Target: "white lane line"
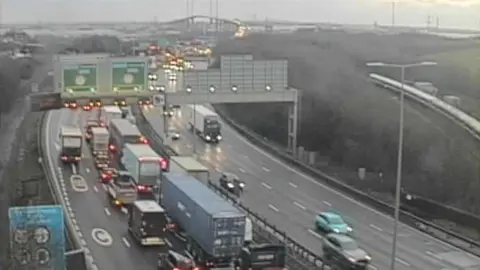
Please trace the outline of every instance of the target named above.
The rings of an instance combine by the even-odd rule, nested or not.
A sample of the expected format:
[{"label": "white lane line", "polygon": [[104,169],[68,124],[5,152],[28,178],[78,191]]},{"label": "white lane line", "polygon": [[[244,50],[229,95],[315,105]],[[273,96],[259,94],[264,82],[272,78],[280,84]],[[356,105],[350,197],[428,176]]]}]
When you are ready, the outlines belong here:
[{"label": "white lane line", "polygon": [[104,210],[106,214],[106,215],[110,216],[111,214],[108,208],[105,207]]},{"label": "white lane line", "polygon": [[121,207],[121,212],[125,213],[123,214],[128,214],[128,212],[127,208],[123,207]]},{"label": "white lane line", "polygon": [[407,262],[396,257],[395,260],[400,263],[408,267],[411,265]]},{"label": "white lane line", "polygon": [[171,242],[166,238],[164,240],[166,244],[170,247],[172,247],[173,246]]},{"label": "white lane line", "polygon": [[239,171],[243,173],[247,172],[242,168],[239,168]]},{"label": "white lane line", "polygon": [[88,168],[85,169],[87,173],[90,173],[90,169]]},{"label": "white lane line", "polygon": [[267,206],[272,210],[276,212],[279,212],[279,209],[274,206],[270,204]]},{"label": "white lane line", "polygon": [[332,204],[330,202],[324,201],[322,203],[328,206],[332,206]]},{"label": "white lane line", "polygon": [[267,184],[263,182],[262,181],[262,186],[270,190],[273,188]]},{"label": "white lane line", "polygon": [[106,191],[107,191],[107,186],[104,184],[102,184],[103,189]]},{"label": "white lane line", "polygon": [[125,237],[122,237],[122,240],[126,247],[130,247],[130,243],[128,241]]},{"label": "white lane line", "polygon": [[95,186],[93,186],[94,191],[97,192],[98,192],[98,188]]},{"label": "white lane line", "polygon": [[374,224],[369,224],[370,227],[378,231],[383,232],[383,229],[379,227]]},{"label": "white lane line", "polygon": [[262,167],[262,170],[266,171],[264,172],[269,172],[270,170],[268,168],[264,167]]},{"label": "white lane line", "polygon": [[72,163],[71,166],[72,171],[74,175],[77,174],[77,170],[75,165]]},{"label": "white lane line", "polygon": [[295,201],[294,200],[293,204],[298,207],[302,209],[302,210],[306,210],[306,207],[299,203]]},{"label": "white lane line", "polygon": [[425,251],[426,254],[431,256],[441,261],[442,259],[440,256],[432,252],[427,250],[428,251]]},{"label": "white lane line", "polygon": [[320,239],[323,239],[323,237],[319,234],[313,230],[312,229],[308,229],[308,232],[316,237]]},{"label": "white lane line", "polygon": [[299,187],[295,184],[291,182],[289,182],[289,185],[294,188],[298,188]]}]

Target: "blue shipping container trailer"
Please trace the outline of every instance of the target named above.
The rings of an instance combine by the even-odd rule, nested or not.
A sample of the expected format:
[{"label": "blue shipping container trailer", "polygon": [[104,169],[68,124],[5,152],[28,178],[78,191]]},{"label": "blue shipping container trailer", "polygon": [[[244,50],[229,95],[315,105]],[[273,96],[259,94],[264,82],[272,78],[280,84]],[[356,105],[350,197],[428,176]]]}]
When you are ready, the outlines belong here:
[{"label": "blue shipping container trailer", "polygon": [[229,264],[233,260],[237,258],[244,244],[246,216],[230,203],[211,190],[195,178],[191,176],[180,173],[166,173],[161,185],[162,203],[166,211],[172,220],[187,236],[187,250],[202,264],[206,266],[214,266],[218,267]]}]

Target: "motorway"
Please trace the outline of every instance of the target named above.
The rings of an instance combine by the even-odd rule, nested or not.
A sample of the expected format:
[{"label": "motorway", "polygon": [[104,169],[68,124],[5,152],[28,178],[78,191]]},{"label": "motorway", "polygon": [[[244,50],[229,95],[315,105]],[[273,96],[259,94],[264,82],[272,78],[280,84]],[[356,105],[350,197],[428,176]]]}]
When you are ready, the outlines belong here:
[{"label": "motorway", "polygon": [[[214,171],[222,171],[235,173],[247,183],[247,189],[242,196],[242,201],[245,205],[266,218],[271,223],[287,232],[289,236],[321,256],[322,235],[314,230],[313,222],[315,214],[324,211],[337,211],[343,214],[346,220],[354,229],[356,237],[362,247],[372,255],[373,269],[389,269],[393,223],[391,218],[332,189],[316,181],[310,177],[290,167],[252,144],[240,136],[228,125],[224,124],[222,133],[224,140],[217,146],[207,145],[199,138],[187,131],[185,112],[180,108],[167,124],[180,131],[182,138],[178,141],[168,142],[175,151],[182,155],[196,154],[199,160]],[[455,248],[401,223],[399,227],[399,236],[397,250],[396,269],[464,269],[465,266],[480,265],[480,259]],[[144,109],[144,115],[157,133],[164,136],[162,111],[158,108]]]},{"label": "motorway", "polygon": [[[71,209],[74,214],[77,225],[77,233],[80,237],[82,243],[88,254],[92,256],[94,265],[99,269],[128,269],[151,270],[156,269],[157,248],[143,248],[136,244],[127,231],[127,210],[119,209],[108,202],[103,184],[100,183],[98,173],[93,164],[92,156],[86,144],[84,144],[83,159],[79,167],[64,166],[59,162],[58,155],[60,149],[58,137],[61,125],[77,125],[81,127],[85,126],[85,119],[96,112],[78,112],[62,109],[63,110],[50,112],[47,122],[46,145],[50,161],[57,170],[57,180],[64,180],[69,203],[65,206]],[[176,248],[182,244],[172,237],[169,242]]]}]

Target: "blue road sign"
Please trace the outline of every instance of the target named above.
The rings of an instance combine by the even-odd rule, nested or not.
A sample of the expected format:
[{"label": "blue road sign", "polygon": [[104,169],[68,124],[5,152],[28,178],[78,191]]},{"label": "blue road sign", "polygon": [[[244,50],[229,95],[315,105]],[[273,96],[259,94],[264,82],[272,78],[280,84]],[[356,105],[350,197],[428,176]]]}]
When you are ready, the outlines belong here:
[{"label": "blue road sign", "polygon": [[15,207],[9,208],[10,236],[11,249],[14,257],[14,269],[61,270],[65,270],[65,248],[64,225],[63,210],[62,206],[56,205],[47,205],[43,206]]}]

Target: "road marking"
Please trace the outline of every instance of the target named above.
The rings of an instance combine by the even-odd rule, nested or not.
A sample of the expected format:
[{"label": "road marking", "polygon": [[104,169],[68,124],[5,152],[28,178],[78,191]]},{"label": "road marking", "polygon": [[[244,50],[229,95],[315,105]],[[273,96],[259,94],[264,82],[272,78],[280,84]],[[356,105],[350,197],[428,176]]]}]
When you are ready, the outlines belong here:
[{"label": "road marking", "polygon": [[440,256],[432,252],[427,250],[428,251],[425,251],[426,254],[431,256],[441,261],[442,259]]},{"label": "road marking", "polygon": [[111,246],[113,243],[113,239],[111,235],[104,229],[100,228],[94,228],[91,233],[91,235],[94,241],[103,246]]},{"label": "road marking", "polygon": [[312,229],[308,229],[308,232],[316,237],[320,239],[323,239],[323,237],[319,234],[313,230]]},{"label": "road marking", "polygon": [[88,185],[86,181],[82,176],[78,175],[73,175],[70,177],[70,181],[73,189],[74,190],[77,192],[84,192],[88,191]]},{"label": "road marking", "polygon": [[98,192],[98,190],[96,186],[93,186],[94,191],[97,192]]},{"label": "road marking", "polygon": [[274,211],[277,212],[279,212],[279,209],[274,206],[270,204],[267,206]]},{"label": "road marking", "polygon": [[121,212],[125,213],[123,214],[128,214],[128,212],[127,208],[123,207],[121,207]]},{"label": "road marking", "polygon": [[242,168],[239,168],[239,171],[243,173],[247,172]]},{"label": "road marking", "polygon": [[261,168],[266,172],[269,172],[270,170],[268,168],[264,167]]},{"label": "road marking", "polygon": [[107,191],[108,189],[106,185],[104,184],[102,184],[102,188],[105,190],[103,191]]},{"label": "road marking", "polygon": [[273,188],[267,184],[263,182],[262,181],[262,186],[263,186],[268,189],[270,190]]},{"label": "road marking", "polygon": [[289,185],[294,188],[298,188],[299,187],[295,184],[291,182],[289,182]]},{"label": "road marking", "polygon": [[322,201],[322,203],[330,207],[332,206],[332,204],[326,201]]},{"label": "road marking", "polygon": [[111,214],[108,208],[105,207],[104,210],[107,215],[110,216]]},{"label": "road marking", "polygon": [[125,237],[122,237],[122,240],[125,245],[125,246],[129,248],[130,247],[130,243],[128,241]]},{"label": "road marking", "polygon": [[298,207],[302,209],[302,210],[306,210],[306,207],[299,203],[295,201],[294,200],[293,204]]},{"label": "road marking", "polygon": [[166,238],[164,240],[166,244],[170,247],[172,247],[173,246],[171,242]]},{"label": "road marking", "polygon": [[370,224],[369,226],[374,229],[378,231],[383,232],[383,229],[373,224]]},{"label": "road marking", "polygon": [[69,164],[71,165],[71,169],[73,174],[77,174],[77,170],[76,166],[72,163],[73,164]]},{"label": "road marking", "polygon": [[408,267],[411,265],[407,262],[400,259],[396,257],[395,260],[400,263]]},{"label": "road marking", "polygon": [[85,169],[87,173],[90,173],[90,169],[88,168]]}]

